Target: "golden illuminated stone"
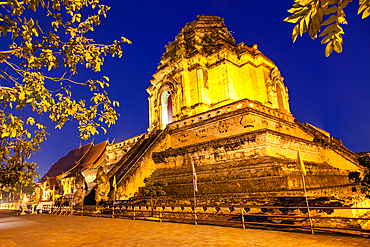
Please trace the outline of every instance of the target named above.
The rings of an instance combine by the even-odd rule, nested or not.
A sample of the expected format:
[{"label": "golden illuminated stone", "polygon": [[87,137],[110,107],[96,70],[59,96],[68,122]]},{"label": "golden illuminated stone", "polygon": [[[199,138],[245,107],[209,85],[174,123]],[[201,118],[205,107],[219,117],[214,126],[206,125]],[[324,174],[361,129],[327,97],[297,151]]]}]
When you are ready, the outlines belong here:
[{"label": "golden illuminated stone", "polygon": [[[274,63],[257,49],[257,45],[249,46],[244,43],[237,44],[227,29],[221,18],[214,16],[202,16],[193,22],[187,24],[176,37],[174,42],[170,43],[158,66],[158,70],[154,75],[150,86],[147,90],[150,95],[149,100],[150,130],[157,128],[163,129],[168,123],[201,113],[244,99],[255,100],[274,109],[278,109],[283,113],[290,114],[288,92],[278,69]],[[171,95],[173,120],[168,120],[168,103],[166,99]]]}]

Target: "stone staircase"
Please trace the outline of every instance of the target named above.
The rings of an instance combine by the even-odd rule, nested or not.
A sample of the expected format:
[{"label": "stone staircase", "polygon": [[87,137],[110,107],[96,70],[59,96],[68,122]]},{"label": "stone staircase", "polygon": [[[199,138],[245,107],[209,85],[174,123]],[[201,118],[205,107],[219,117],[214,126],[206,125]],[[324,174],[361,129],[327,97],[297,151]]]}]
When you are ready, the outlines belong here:
[{"label": "stone staircase", "polygon": [[156,138],[157,137],[159,133],[156,134],[148,137],[145,135],[141,138],[129,152],[124,156],[121,159],[108,174],[108,176],[110,179],[110,183],[113,184],[113,181],[115,175],[116,177],[117,184],[127,172],[135,163],[139,158],[148,148]]}]

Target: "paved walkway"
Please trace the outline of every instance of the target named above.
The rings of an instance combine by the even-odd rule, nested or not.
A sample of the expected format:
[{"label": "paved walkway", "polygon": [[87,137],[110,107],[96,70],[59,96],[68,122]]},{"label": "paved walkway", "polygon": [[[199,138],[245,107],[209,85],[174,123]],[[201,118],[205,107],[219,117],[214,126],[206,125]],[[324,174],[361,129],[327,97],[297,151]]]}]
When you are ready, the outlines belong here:
[{"label": "paved walkway", "polygon": [[125,219],[115,219],[98,217],[76,216],[35,215],[15,216],[12,211],[0,210],[0,246],[124,246],[239,246],[280,246],[297,246],[301,247],[308,246],[370,246],[370,238],[358,237],[343,235],[327,235],[321,234],[315,235],[277,231],[250,229],[241,229],[217,226],[181,224],[179,223],[155,222]]}]

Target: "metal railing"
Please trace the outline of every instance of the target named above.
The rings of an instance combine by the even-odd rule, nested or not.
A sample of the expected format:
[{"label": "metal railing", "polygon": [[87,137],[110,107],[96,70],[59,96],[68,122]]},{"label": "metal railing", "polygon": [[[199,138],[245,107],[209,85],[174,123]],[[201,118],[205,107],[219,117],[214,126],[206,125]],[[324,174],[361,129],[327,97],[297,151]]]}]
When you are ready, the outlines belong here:
[{"label": "metal railing", "polygon": [[252,227],[288,230],[298,229],[303,230],[310,229],[309,219],[313,220],[313,227],[316,231],[320,230],[362,234],[370,234],[370,208],[352,207],[310,207],[310,215],[306,207],[282,206],[237,205],[229,206],[198,206],[200,207],[161,205],[153,207],[145,205],[110,205],[99,209],[95,206],[88,206],[86,205],[72,208],[71,205],[51,206],[43,206],[43,212],[58,215],[82,215],[100,217],[130,218],[134,220],[147,220],[179,222],[195,224],[206,224],[245,228],[252,228]]}]

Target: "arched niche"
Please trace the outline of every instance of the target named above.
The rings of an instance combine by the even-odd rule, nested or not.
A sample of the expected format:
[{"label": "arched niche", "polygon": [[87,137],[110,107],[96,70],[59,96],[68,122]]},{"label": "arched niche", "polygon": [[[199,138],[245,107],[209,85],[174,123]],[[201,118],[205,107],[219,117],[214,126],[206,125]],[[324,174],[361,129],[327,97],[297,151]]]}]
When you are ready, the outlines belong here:
[{"label": "arched niche", "polygon": [[290,113],[289,102],[288,90],[286,86],[284,85],[283,81],[283,77],[281,77],[280,72],[277,68],[278,67],[274,67],[270,72],[270,77],[266,82],[268,94],[269,101],[272,105],[272,107],[279,109],[281,112],[289,114]]},{"label": "arched niche", "polygon": [[160,117],[161,122],[161,129],[163,129],[165,128],[167,124],[172,123],[173,119],[173,112],[172,95],[170,91],[166,90],[167,91],[163,91],[161,95],[161,100],[160,104],[161,108],[161,114],[160,112],[161,118]]}]

